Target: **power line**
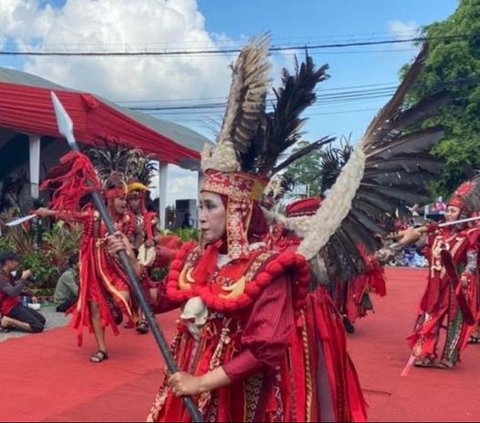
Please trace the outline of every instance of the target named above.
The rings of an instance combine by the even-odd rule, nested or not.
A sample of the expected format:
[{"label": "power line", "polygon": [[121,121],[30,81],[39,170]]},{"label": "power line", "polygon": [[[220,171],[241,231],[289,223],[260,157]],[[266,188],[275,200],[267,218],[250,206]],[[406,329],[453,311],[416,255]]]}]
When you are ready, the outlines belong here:
[{"label": "power line", "polygon": [[[80,56],[85,57],[108,56],[174,56],[197,55],[202,55],[235,54],[240,52],[241,48],[233,48],[229,49],[215,49],[193,50],[152,51],[147,51],[129,52],[125,51],[109,52],[86,52],[36,51],[0,51],[0,55],[13,56]],[[415,43],[438,40],[447,40],[464,39],[480,35],[474,32],[454,35],[450,35],[429,37],[416,37],[401,39],[390,39],[374,41],[361,41],[338,43],[310,45],[306,44],[293,46],[274,46],[270,47],[269,52],[275,52],[301,50],[314,50],[330,48],[340,48],[392,44]]]},{"label": "power line", "polygon": [[[397,85],[377,84],[369,84],[333,89],[329,92],[325,89],[316,89],[317,96],[316,101],[312,108],[360,101],[364,102],[384,98],[388,98],[392,96],[397,88]],[[224,109],[227,101],[205,102],[201,98],[193,100],[197,102],[193,104],[139,106],[127,107],[132,110],[161,113],[168,115],[181,113],[186,114],[218,113]],[[459,78],[438,82],[430,89],[439,91],[452,86],[466,86],[480,82],[480,77],[467,77],[465,78]],[[155,101],[148,101],[148,103],[161,103],[162,99]],[[267,104],[272,103],[273,99],[272,97],[267,100]],[[174,101],[170,99],[169,102]]]}]

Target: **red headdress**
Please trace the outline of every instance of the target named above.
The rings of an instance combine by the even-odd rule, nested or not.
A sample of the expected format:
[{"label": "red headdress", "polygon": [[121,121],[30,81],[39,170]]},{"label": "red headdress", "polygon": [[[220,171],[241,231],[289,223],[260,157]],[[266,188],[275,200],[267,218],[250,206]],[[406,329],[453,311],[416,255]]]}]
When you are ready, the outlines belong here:
[{"label": "red headdress", "polygon": [[103,188],[103,193],[104,197],[107,201],[110,200],[121,197],[125,197],[127,194],[127,185],[122,174],[115,172],[105,181]]},{"label": "red headdress", "polygon": [[460,208],[463,213],[469,216],[471,213],[480,211],[480,177],[477,176],[471,180],[465,182],[458,186],[457,188],[448,200],[446,205],[451,205]]},{"label": "red headdress", "polygon": [[285,211],[287,217],[311,216],[314,215],[319,208],[323,200],[319,197],[311,197],[309,198],[296,200],[286,206]]}]

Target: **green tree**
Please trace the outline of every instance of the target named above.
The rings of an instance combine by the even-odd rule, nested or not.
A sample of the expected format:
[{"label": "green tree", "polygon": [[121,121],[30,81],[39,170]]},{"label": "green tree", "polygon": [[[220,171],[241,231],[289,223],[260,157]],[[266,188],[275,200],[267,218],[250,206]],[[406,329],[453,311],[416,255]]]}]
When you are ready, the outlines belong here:
[{"label": "green tree", "polygon": [[460,0],[456,11],[444,21],[434,23],[423,28],[424,36],[431,39],[428,44],[430,50],[425,69],[411,93],[411,101],[418,101],[427,95],[446,89],[450,95],[448,104],[437,117],[424,124],[428,125],[433,123],[443,125],[446,130],[446,137],[431,151],[446,163],[440,176],[431,188],[432,194],[447,196],[462,182],[473,175],[473,171],[480,168],[480,4],[480,0]]},{"label": "green tree", "polygon": [[[288,166],[286,172],[291,175],[296,185],[304,185],[309,186],[309,196],[316,196],[320,195],[320,188],[318,179],[321,169],[322,150],[317,149],[309,154],[297,160]],[[310,142],[302,140],[297,143],[292,150],[292,154],[307,146]]]}]

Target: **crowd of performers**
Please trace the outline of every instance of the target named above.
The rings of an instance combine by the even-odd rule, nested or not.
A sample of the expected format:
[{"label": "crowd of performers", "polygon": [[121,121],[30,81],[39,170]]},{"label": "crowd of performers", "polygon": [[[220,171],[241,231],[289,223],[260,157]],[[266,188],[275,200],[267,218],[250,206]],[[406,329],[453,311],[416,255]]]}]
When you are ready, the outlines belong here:
[{"label": "crowd of performers", "polygon": [[[81,223],[84,229],[80,247],[80,296],[72,311],[72,325],[78,329],[80,343],[85,327],[95,334],[98,349],[89,360],[99,363],[108,358],[104,329],[110,326],[116,334],[123,315],[142,334],[149,329],[116,254],[124,249],[156,314],[180,308],[171,351],[180,371],[172,375],[165,372],[148,417],[148,421],[191,421],[181,397],[192,396],[204,421],[366,421],[366,406],[356,372],[347,350],[345,329],[369,310],[368,293],[386,294],[382,263],[383,257],[427,235],[429,266],[428,283],[413,334],[407,339],[413,352],[409,365],[454,367],[468,340],[475,340],[478,303],[478,233],[474,223],[406,229],[394,246],[382,249],[378,233],[383,230],[370,217],[393,212],[397,206],[387,195],[412,185],[400,178],[407,166],[394,160],[396,150],[404,159],[406,151],[415,154],[427,148],[426,137],[434,143],[444,134],[437,128],[421,131],[422,146],[412,148],[415,132],[402,139],[402,131],[383,131],[393,112],[400,123],[403,111],[409,112],[411,124],[416,110],[405,110],[402,101],[407,89],[404,85],[373,122],[326,197],[301,199],[288,205],[282,217],[261,207],[267,183],[281,166],[276,159],[299,139],[300,113],[315,101],[314,86],[326,78],[326,67],[315,69],[309,56],[293,76],[285,72],[282,87],[276,91],[277,105],[273,113],[266,113],[265,97],[269,83],[268,38],[263,36],[245,46],[233,68],[234,77],[224,122],[215,148],[202,154],[203,181],[200,189],[199,208],[200,240],[181,244],[177,238],[159,235],[157,215],[145,209],[146,186],[138,181],[126,181],[126,175],[112,175],[101,186],[91,162],[82,153],[71,152],[42,184],[55,190],[49,208],[38,209],[36,214]],[[480,210],[476,180],[461,185],[449,202],[445,220],[456,220]],[[80,208],[80,201],[94,188],[101,189],[117,232],[109,237],[101,217],[90,203]],[[153,264],[152,248],[157,252],[157,264],[169,268],[169,274],[160,283],[152,283],[149,270]],[[439,332],[447,316],[447,334],[441,359],[437,363]],[[419,58],[405,78],[405,84],[412,84],[424,58]],[[373,169],[386,159],[395,177],[386,172],[380,176]],[[377,186],[384,202],[373,198]],[[386,154],[386,142],[393,143]]]}]

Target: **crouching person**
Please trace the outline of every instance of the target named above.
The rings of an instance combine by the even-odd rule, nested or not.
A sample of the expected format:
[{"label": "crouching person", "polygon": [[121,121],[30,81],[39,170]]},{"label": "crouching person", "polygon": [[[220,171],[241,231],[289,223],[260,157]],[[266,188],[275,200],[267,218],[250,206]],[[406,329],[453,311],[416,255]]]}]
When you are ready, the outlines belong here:
[{"label": "crouching person", "polygon": [[32,274],[31,270],[24,270],[19,280],[15,280],[16,272],[21,259],[20,255],[12,251],[5,251],[0,254],[0,312],[1,316],[0,325],[0,330],[5,332],[11,329],[17,329],[27,332],[42,332],[46,322],[45,316],[21,304],[20,298],[20,294],[23,288],[28,284]]}]

